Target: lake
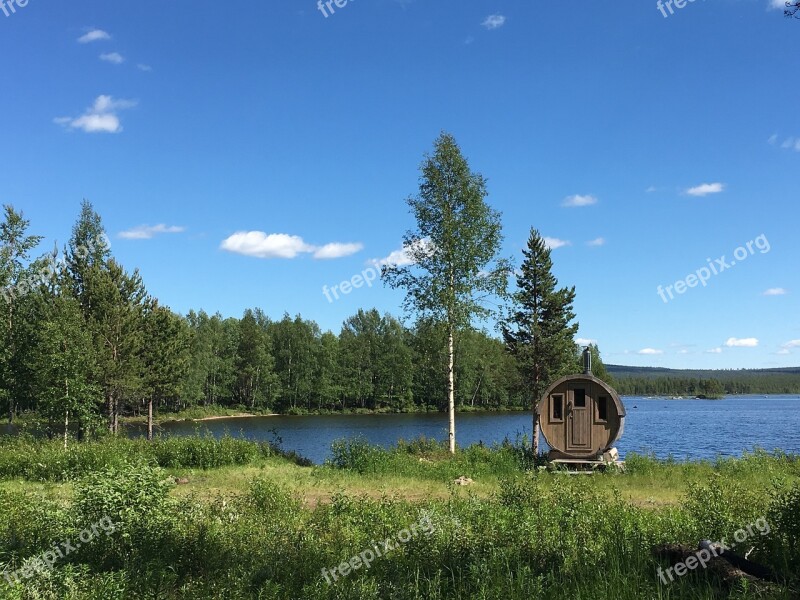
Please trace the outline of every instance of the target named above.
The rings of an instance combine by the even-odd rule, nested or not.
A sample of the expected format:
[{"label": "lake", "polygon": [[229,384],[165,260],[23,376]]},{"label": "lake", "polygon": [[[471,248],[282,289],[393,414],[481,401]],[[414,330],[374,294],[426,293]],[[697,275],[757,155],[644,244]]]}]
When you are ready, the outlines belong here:
[{"label": "lake", "polygon": [[[623,457],[628,452],[651,452],[661,458],[672,456],[679,460],[713,458],[719,455],[738,456],[757,447],[770,451],[780,449],[786,452],[800,454],[800,396],[739,396],[718,400],[675,400],[659,398],[624,397],[623,402],[627,411],[625,432],[617,447]],[[332,442],[337,439],[362,437],[373,444],[392,446],[400,439],[410,440],[422,436],[439,439],[447,438],[447,416],[439,413],[418,414],[292,416],[233,418],[201,422],[170,422],[160,426],[159,435],[192,435],[198,431],[220,436],[226,433],[258,441],[274,441],[278,435],[285,450],[293,450],[319,464],[329,457]],[[503,412],[499,413],[467,413],[456,415],[456,437],[459,445],[500,443],[506,438],[513,440],[532,431],[532,418],[529,412]],[[127,433],[132,436],[144,435],[146,427],[128,426]]]}]

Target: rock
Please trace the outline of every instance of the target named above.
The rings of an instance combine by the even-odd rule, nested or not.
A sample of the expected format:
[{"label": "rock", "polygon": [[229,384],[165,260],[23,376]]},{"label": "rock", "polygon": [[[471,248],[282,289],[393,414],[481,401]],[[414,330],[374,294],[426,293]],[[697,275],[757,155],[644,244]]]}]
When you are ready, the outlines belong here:
[{"label": "rock", "polygon": [[454,481],[455,485],[464,486],[470,485],[474,483],[474,481],[470,478],[464,477],[466,476],[462,476],[455,480]]},{"label": "rock", "polygon": [[606,463],[614,463],[618,462],[619,458],[619,452],[616,448],[612,448],[603,454],[602,459]]},{"label": "rock", "polygon": [[178,485],[185,485],[190,483],[189,479],[187,478],[175,478],[175,483]]}]

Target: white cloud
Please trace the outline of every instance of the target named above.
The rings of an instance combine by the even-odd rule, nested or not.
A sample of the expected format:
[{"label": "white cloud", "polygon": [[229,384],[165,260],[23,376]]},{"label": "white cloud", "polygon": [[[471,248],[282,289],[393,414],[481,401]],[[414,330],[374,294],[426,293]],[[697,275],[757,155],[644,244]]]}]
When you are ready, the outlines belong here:
[{"label": "white cloud", "polygon": [[790,355],[791,353],[791,351],[787,348],[782,348],[776,352],[776,354],[781,355]]},{"label": "white cloud", "polygon": [[778,138],[778,133],[774,134],[768,139],[768,143],[771,145],[773,145],[777,142]]},{"label": "white cloud", "polygon": [[386,257],[379,259],[373,259],[369,262],[377,267],[386,265],[401,266],[409,266],[413,263],[406,249],[400,249],[392,252]]},{"label": "white cloud", "polygon": [[153,226],[141,225],[119,233],[118,236],[123,239],[137,240],[146,239],[150,239],[159,234],[165,234],[180,233],[185,231],[185,227],[179,226],[168,226],[164,224],[160,224]]},{"label": "white cloud", "polygon": [[269,234],[259,231],[250,231],[248,232],[238,232],[225,239],[221,244],[221,249],[240,254],[262,258],[283,258],[292,259],[300,254],[313,252],[315,248],[305,243],[301,237],[285,234]]},{"label": "white cloud", "polygon": [[787,350],[795,348],[800,348],[800,339],[796,339],[798,340],[792,340],[782,345],[782,348]]},{"label": "white cloud", "polygon": [[335,259],[350,256],[362,250],[364,245],[360,243],[329,243],[315,250],[314,254],[314,258],[319,259]]},{"label": "white cloud", "polygon": [[786,4],[785,0],[770,0],[770,7],[774,9],[784,9],[786,5]]},{"label": "white cloud", "polygon": [[688,195],[699,197],[703,197],[710,194],[720,193],[724,191],[725,187],[724,183],[706,183],[685,190]]},{"label": "white cloud", "polygon": [[717,347],[717,348],[710,349],[705,353],[714,354],[720,354],[724,351],[723,350],[721,347]]},{"label": "white cloud", "polygon": [[363,249],[363,245],[359,243],[331,243],[321,246],[315,246],[307,243],[299,236],[280,233],[271,235],[261,231],[242,231],[235,233],[222,241],[220,248],[227,251],[253,257],[268,259],[273,258],[293,259],[302,254],[313,254],[314,258],[321,259],[330,259],[348,256]]},{"label": "white cloud", "polygon": [[[783,149],[794,150],[800,152],[800,137],[797,138],[793,137],[788,137],[779,145]],[[777,142],[777,133],[769,138],[768,142],[774,146]]]},{"label": "white cloud", "polygon": [[136,106],[136,101],[120,99],[115,99],[107,94],[96,97],[94,104],[82,115],[78,117],[61,117],[54,119],[54,122],[69,129],[79,129],[87,133],[118,133],[123,130],[116,112]]},{"label": "white cloud", "polygon": [[77,41],[82,44],[98,41],[110,40],[111,38],[110,34],[102,30],[98,29],[94,29],[89,31],[78,39]]},{"label": "white cloud", "polygon": [[104,53],[99,56],[100,60],[114,64],[121,64],[126,60],[123,56],[117,52],[112,52],[110,53]]},{"label": "white cloud", "polygon": [[763,292],[763,296],[778,296],[785,295],[788,293],[786,289],[782,288],[770,288]]},{"label": "white cloud", "polygon": [[396,266],[400,267],[413,265],[414,263],[412,256],[414,247],[418,248],[424,252],[428,253],[432,252],[434,247],[432,243],[429,239],[424,239],[417,242],[415,246],[405,246],[402,248],[394,251],[384,258],[370,260],[369,263],[376,267],[389,266]]},{"label": "white cloud", "polygon": [[750,348],[757,347],[759,343],[759,340],[755,338],[745,338],[739,339],[731,337],[725,342],[725,346],[732,348],[733,347],[741,347]]},{"label": "white cloud", "polygon": [[657,191],[657,188],[654,186],[650,186],[644,191],[647,193],[653,193]]},{"label": "white cloud", "polygon": [[543,239],[545,244],[549,249],[554,250],[563,247],[572,245],[570,241],[569,241],[551,237],[544,237]]},{"label": "white cloud", "polygon": [[566,197],[562,203],[562,206],[567,207],[581,207],[588,206],[596,204],[598,200],[595,196],[591,195],[576,195],[578,194]]},{"label": "white cloud", "polygon": [[[80,129],[87,133],[117,133],[123,130],[118,117],[113,114],[86,114],[73,120],[67,118],[66,121],[70,129]],[[63,118],[60,118],[55,121],[61,125],[65,122]]]},{"label": "white cloud", "polygon": [[606,241],[603,237],[598,237],[597,239],[591,240],[587,242],[587,245],[593,247],[597,247],[605,245]]},{"label": "white cloud", "polygon": [[147,72],[151,72],[153,68],[149,65],[140,63],[138,65],[137,63],[137,68],[141,71]]},{"label": "white cloud", "polygon": [[680,349],[678,352],[678,354],[685,355],[685,354],[689,354],[691,352],[687,349]]},{"label": "white cloud", "polygon": [[101,95],[96,100],[91,110],[96,113],[101,113],[124,109],[135,107],[138,103],[136,101],[121,99],[115,99],[108,95]]},{"label": "white cloud", "polygon": [[660,350],[651,348],[645,348],[643,349],[638,351],[637,354],[642,355],[662,355],[664,351]]},{"label": "white cloud", "polygon": [[575,343],[580,346],[587,346],[595,344],[597,344],[597,340],[584,338],[575,338]]},{"label": "white cloud", "polygon": [[503,26],[506,21],[506,17],[502,15],[498,14],[494,14],[487,17],[482,24],[486,29],[490,30],[494,30],[499,28]]}]

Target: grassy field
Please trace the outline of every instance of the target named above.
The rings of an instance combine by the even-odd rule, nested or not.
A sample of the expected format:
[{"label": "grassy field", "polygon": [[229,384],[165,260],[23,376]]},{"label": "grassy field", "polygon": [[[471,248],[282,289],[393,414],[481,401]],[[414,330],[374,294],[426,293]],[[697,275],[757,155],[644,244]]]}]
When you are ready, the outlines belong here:
[{"label": "grassy field", "polygon": [[[66,452],[56,443],[10,438],[0,440],[0,572],[0,598],[399,598],[796,598],[798,582],[791,574],[800,572],[800,457],[761,453],[712,462],[670,463],[639,456],[628,457],[626,472],[578,476],[544,471],[524,448],[511,445],[495,448],[471,447],[451,458],[438,443],[418,439],[387,451],[358,442],[336,443],[330,464],[311,467],[271,446],[232,439],[188,438],[155,441],[106,440],[75,445]],[[786,575],[780,584],[719,575],[715,569],[698,569],[665,585],[657,571],[671,566],[653,550],[672,543],[695,547],[700,539],[731,540],[750,524],[750,534],[736,549]],[[114,522],[113,533],[91,536],[88,543],[53,562],[52,569],[20,571],[55,543],[78,539],[93,524]],[[453,482],[462,475],[475,481],[460,487]],[[377,555],[385,540],[394,541],[382,557]],[[754,523],[768,524],[768,531],[752,529]]]}]

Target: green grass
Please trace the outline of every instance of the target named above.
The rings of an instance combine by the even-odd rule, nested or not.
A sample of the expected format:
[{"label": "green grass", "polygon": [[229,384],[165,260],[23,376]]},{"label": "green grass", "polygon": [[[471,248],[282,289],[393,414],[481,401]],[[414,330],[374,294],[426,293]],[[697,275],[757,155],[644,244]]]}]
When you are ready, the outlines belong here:
[{"label": "green grass", "polygon": [[[53,570],[11,587],[0,577],[0,597],[13,599],[232,598],[374,599],[531,598],[641,599],[646,598],[793,598],[796,581],[786,587],[716,579],[709,571],[696,572],[664,587],[655,574],[661,563],[651,550],[662,544],[696,545],[701,538],[720,539],[764,516],[771,523],[771,534],[747,541],[752,558],[789,574],[800,572],[800,458],[759,452],[736,459],[680,463],[633,455],[627,459],[627,472],[578,477],[543,471],[524,448],[510,444],[495,448],[471,447],[450,456],[438,442],[415,440],[385,451],[357,441],[336,444],[329,465],[301,466],[268,446],[230,439],[191,438],[182,440],[106,440],[84,444],[66,452],[56,443],[25,438],[0,441],[0,569],[14,570],[58,541],[71,538],[88,525],[108,515],[119,526],[113,535],[95,540],[58,563]],[[429,535],[420,532],[390,554],[329,585],[321,573],[426,519],[434,527]],[[457,487],[452,481],[462,475],[476,480],[473,486]],[[174,485],[175,477],[189,479],[186,485]]]}]

